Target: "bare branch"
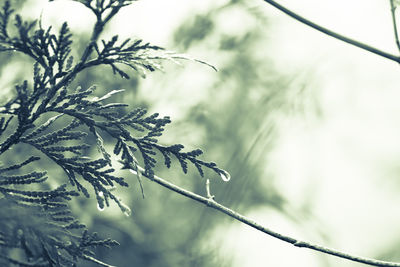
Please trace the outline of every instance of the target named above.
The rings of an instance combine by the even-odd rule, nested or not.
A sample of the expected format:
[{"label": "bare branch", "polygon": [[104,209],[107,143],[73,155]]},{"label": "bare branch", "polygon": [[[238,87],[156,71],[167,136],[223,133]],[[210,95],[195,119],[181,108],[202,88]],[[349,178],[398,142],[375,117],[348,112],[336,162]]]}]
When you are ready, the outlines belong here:
[{"label": "bare branch", "polygon": [[[226,207],[216,202],[212,197],[208,196],[208,198],[204,197],[182,188],[155,175],[150,178],[146,175],[144,169],[138,166],[138,170],[147,178],[170,190],[208,206],[225,214],[232,218],[275,238],[276,238],[300,248],[306,248],[323,253],[346,259],[352,261],[374,266],[389,267],[400,267],[400,263],[384,261],[373,259],[357,256],[341,251],[303,241],[297,239],[277,232],[265,227],[253,220],[242,215],[237,212]],[[210,193],[207,188],[207,194],[211,194]]]},{"label": "bare branch", "polygon": [[394,0],[390,0],[391,10],[391,14],[393,26],[394,34],[397,47],[400,53],[400,43],[398,33],[396,18],[396,6],[394,2]]},{"label": "bare branch", "polygon": [[400,63],[400,57],[381,50],[353,39],[347,37],[323,27],[301,16],[283,6],[272,0],[263,0],[288,15],[294,19],[316,30],[342,41],[357,47],[370,52],[399,63]]}]

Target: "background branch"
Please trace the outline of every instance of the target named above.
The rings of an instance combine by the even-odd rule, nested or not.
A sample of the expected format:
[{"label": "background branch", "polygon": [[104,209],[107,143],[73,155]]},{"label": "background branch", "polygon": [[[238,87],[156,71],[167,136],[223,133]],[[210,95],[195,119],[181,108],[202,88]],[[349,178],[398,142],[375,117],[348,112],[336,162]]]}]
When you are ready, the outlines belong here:
[{"label": "background branch", "polygon": [[396,7],[394,3],[394,0],[390,0],[391,10],[391,14],[393,26],[394,34],[397,47],[400,53],[400,43],[398,33],[396,18]]},{"label": "background branch", "polygon": [[335,32],[321,26],[299,15],[283,6],[272,0],[263,0],[288,15],[294,19],[316,30],[342,41],[370,52],[399,63],[400,63],[400,57],[386,52],[353,39],[347,37]]},{"label": "background branch", "polygon": [[400,263],[384,261],[373,259],[352,255],[348,253],[311,243],[299,240],[295,238],[279,233],[267,228],[253,220],[242,215],[237,212],[226,207],[218,203],[212,198],[207,198],[182,188],[155,175],[151,178],[145,174],[145,170],[137,165],[137,170],[141,172],[141,174],[150,180],[155,182],[162,186],[186,197],[206,205],[225,214],[266,234],[301,248],[306,248],[352,261],[374,266],[391,267],[400,267]]}]

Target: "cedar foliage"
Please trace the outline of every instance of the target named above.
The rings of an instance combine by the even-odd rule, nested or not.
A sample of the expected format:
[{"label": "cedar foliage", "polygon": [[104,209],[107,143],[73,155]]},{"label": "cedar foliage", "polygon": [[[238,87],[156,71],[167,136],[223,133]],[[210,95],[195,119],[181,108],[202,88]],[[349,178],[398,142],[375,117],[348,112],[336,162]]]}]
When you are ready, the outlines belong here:
[{"label": "cedar foliage", "polygon": [[[113,90],[102,96],[94,96],[96,86],[71,88],[71,84],[84,69],[104,65],[109,66],[114,74],[126,79],[130,76],[123,66],[142,76],[149,72],[161,69],[161,60],[191,59],[184,55],[173,53],[140,40],[118,40],[117,34],[109,40],[99,40],[105,25],[124,7],[134,2],[127,0],[73,0],[90,9],[96,18],[91,37],[78,61],[71,55],[74,48],[68,24],[64,23],[58,32],[54,32],[51,27],[44,29],[38,21],[26,21],[14,11],[9,1],[4,2],[0,12],[0,52],[21,53],[33,60],[33,76],[31,80],[24,80],[15,86],[15,95],[4,102],[0,108],[0,168],[0,266],[78,266],[79,260],[88,260],[103,266],[110,266],[96,259],[93,250],[96,246],[112,247],[119,243],[110,239],[101,239],[96,233],[92,233],[73,216],[67,201],[82,195],[88,198],[94,194],[100,210],[114,201],[125,215],[130,215],[130,210],[112,190],[117,186],[128,187],[126,180],[116,175],[116,169],[127,168],[136,174],[140,182],[142,174],[151,179],[154,175],[158,153],[164,160],[163,164],[170,169],[173,159],[177,160],[183,172],[187,172],[189,164],[194,165],[200,175],[204,176],[204,168],[213,170],[225,180],[229,180],[229,174],[214,163],[199,159],[202,153],[200,149],[185,152],[182,144],[164,145],[158,143],[158,139],[171,121],[169,117],[160,117],[158,113],[148,115],[146,110],[139,107],[128,110],[128,104],[109,102],[114,94],[121,94],[124,90]],[[58,179],[39,167],[43,156],[62,169],[66,183],[54,188],[47,184],[50,179]],[[11,149],[20,144],[30,146],[40,152],[40,156],[17,155]],[[87,138],[95,139],[98,152],[96,157],[89,153],[91,145],[86,142]],[[108,151],[103,140],[104,135],[113,140],[113,151]],[[118,157],[119,163],[111,158]]]}]

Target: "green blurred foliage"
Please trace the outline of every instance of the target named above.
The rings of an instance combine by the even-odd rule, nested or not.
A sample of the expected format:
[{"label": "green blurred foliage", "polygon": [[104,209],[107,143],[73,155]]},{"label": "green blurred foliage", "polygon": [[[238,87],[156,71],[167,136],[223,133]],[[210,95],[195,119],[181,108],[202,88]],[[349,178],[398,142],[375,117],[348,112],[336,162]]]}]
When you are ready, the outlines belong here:
[{"label": "green blurred foliage", "polygon": [[[173,125],[167,129],[168,140],[192,140],[186,145],[201,147],[205,152],[205,158],[214,160],[231,173],[233,179],[227,184],[211,176],[211,190],[217,201],[241,212],[263,205],[267,205],[284,213],[285,198],[273,184],[274,177],[268,171],[268,154],[277,138],[276,125],[279,116],[291,109],[290,88],[290,78],[276,72],[271,61],[258,51],[269,38],[266,28],[268,25],[265,17],[245,5],[244,1],[233,1],[206,13],[190,15],[177,30],[170,48],[193,56],[200,53],[219,69],[218,73],[208,72],[212,81],[207,87],[201,88],[206,95],[204,100],[194,101],[194,105],[179,111],[185,115],[177,121],[172,117]],[[216,212],[150,183],[144,182],[146,199],[141,199],[137,183],[133,182],[133,189],[123,194],[134,212],[131,219],[110,217],[106,214],[96,215],[92,221],[92,227],[103,233],[108,233],[121,243],[121,247],[117,250],[101,252],[102,260],[121,266],[198,266],[230,266],[230,255],[222,259],[217,256],[218,252],[214,251],[215,245],[207,246],[207,236],[217,224],[231,222]],[[205,181],[194,172],[184,176],[179,171],[160,169],[158,175],[205,196]],[[236,14],[237,10],[241,11],[240,15],[253,21],[253,25],[238,33],[225,33],[220,29],[221,16],[228,18]],[[192,80],[185,64],[183,68],[168,68],[162,79],[154,81],[163,90],[169,89],[168,84],[173,83],[174,77],[187,76],[187,81]],[[143,99],[132,98],[128,102],[151,107],[155,103],[150,103]],[[108,84],[114,88],[125,85],[116,83],[113,78],[111,85],[107,80],[100,84]],[[179,101],[175,95],[171,92],[171,101]],[[90,74],[94,77],[98,80],[102,74]],[[147,79],[157,79],[158,75],[151,75]],[[211,51],[208,55],[203,50]],[[242,19],[235,16],[235,20]]]}]

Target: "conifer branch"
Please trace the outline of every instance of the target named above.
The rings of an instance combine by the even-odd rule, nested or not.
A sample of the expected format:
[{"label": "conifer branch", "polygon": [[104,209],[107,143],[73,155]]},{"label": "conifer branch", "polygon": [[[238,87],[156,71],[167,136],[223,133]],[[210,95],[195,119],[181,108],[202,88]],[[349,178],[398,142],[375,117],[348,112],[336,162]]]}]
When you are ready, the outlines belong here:
[{"label": "conifer branch", "polygon": [[264,1],[281,11],[296,20],[318,31],[337,39],[367,51],[388,59],[396,62],[400,64],[400,57],[381,50],[353,39],[350,38],[321,26],[303,17],[283,6],[276,2],[272,0],[262,0]]},{"label": "conifer branch", "polygon": [[[104,147],[101,135],[95,130],[93,117],[101,117],[107,120],[113,120],[119,113],[114,110],[127,105],[119,103],[104,104],[100,102],[110,97],[113,91],[100,98],[84,99],[93,92],[91,89],[68,94],[67,86],[81,70],[81,66],[90,58],[93,48],[105,25],[122,7],[127,5],[130,1],[120,0],[98,1],[84,0],[89,5],[96,3],[102,5],[93,7],[100,14],[94,28],[91,40],[79,62],[73,67],[73,57],[69,55],[72,48],[71,34],[66,23],[63,24],[58,34],[53,34],[50,27],[44,31],[41,26],[34,32],[35,22],[25,22],[19,15],[15,16],[15,26],[17,30],[15,36],[11,36],[7,30],[11,15],[14,11],[10,5],[10,1],[5,1],[0,12],[0,51],[14,51],[21,52],[29,56],[35,61],[33,74],[33,87],[29,88],[27,79],[15,87],[17,95],[0,108],[0,113],[6,114],[0,118],[0,137],[12,122],[15,129],[0,145],[0,155],[7,151],[15,144],[24,143],[31,145],[43,153],[62,168],[73,185],[87,197],[89,193],[77,179],[76,174],[80,175],[93,186],[100,208],[109,205],[109,199],[116,202],[124,214],[129,215],[131,210],[117,197],[113,195],[106,186],[113,186],[114,181],[122,186],[127,186],[123,179],[113,175],[109,156]],[[94,258],[91,249],[98,246],[110,247],[118,244],[110,239],[100,240],[96,234],[89,234],[85,230],[81,236],[72,232],[85,227],[74,218],[66,202],[79,194],[73,190],[67,190],[65,184],[53,190],[30,190],[29,185],[42,183],[48,178],[46,172],[33,171],[20,174],[20,169],[41,158],[33,156],[23,162],[0,168],[0,248],[4,264],[16,264],[20,266],[75,266],[78,258],[91,261],[102,266],[111,266]],[[93,134],[97,141],[97,146],[104,158],[96,160],[83,156],[83,151],[89,147],[82,140],[88,133],[73,129],[86,124],[88,132]],[[54,122],[63,115],[69,115],[77,118],[64,128],[54,130]],[[13,247],[22,249],[25,253],[26,259],[21,261],[8,257],[7,251]],[[39,117],[50,112],[60,113],[38,127],[34,125]],[[73,105],[76,110],[68,110]],[[78,112],[84,108],[86,112]],[[32,128],[31,133],[25,133]]]},{"label": "conifer branch", "polygon": [[334,256],[348,260],[373,266],[390,267],[400,267],[400,263],[377,260],[358,256],[342,251],[318,245],[313,243],[302,241],[290,236],[274,231],[251,219],[215,201],[213,196],[209,193],[209,185],[206,184],[208,198],[207,198],[180,187],[156,175],[149,176],[144,169],[137,165],[134,169],[126,163],[122,164],[126,164],[125,168],[129,168],[135,172],[140,172],[143,176],[156,183],[172,191],[203,204],[211,208],[223,213],[236,220],[248,225],[253,228],[268,235],[293,245],[300,248],[305,248]]}]

